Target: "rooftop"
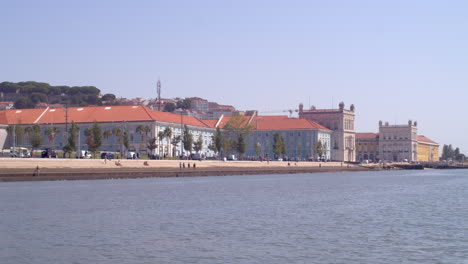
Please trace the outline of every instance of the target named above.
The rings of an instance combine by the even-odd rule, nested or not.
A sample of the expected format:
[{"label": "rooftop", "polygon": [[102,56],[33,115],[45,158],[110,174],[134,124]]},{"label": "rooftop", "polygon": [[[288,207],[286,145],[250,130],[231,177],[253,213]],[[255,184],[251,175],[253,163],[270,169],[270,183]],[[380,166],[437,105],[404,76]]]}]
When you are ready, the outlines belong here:
[{"label": "rooftop", "polygon": [[156,121],[181,124],[181,123],[194,126],[205,127],[209,126],[194,117],[186,116],[182,116],[175,114],[155,111],[140,105],[124,105],[120,106],[96,106],[61,108],[29,109],[13,109],[0,111],[0,117],[4,114],[7,124],[49,124],[54,123],[56,124],[65,123],[67,118],[69,123],[73,121],[77,123],[108,122],[119,122],[126,121],[130,122],[145,121]]}]

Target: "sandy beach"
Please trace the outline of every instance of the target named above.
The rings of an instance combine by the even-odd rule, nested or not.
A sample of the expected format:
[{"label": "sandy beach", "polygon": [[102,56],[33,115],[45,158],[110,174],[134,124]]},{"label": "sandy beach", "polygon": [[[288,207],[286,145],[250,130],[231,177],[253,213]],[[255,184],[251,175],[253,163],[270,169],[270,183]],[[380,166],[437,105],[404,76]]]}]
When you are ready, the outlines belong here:
[{"label": "sandy beach", "polygon": [[[157,177],[215,176],[232,175],[295,173],[325,172],[332,171],[353,171],[370,170],[365,167],[337,162],[289,162],[271,161],[270,162],[250,161],[195,161],[187,160],[183,161],[175,160],[114,160],[92,159],[54,159],[28,158],[24,159],[18,158],[0,158],[0,181],[58,180],[97,179],[122,178]],[[180,169],[181,162],[186,166]],[[190,162],[190,169],[188,166]]]}]

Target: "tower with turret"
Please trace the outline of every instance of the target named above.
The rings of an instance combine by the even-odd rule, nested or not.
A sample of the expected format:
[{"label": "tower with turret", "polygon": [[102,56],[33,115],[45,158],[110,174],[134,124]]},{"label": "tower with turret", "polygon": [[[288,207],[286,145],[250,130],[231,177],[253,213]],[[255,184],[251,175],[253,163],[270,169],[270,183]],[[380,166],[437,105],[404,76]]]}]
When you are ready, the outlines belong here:
[{"label": "tower with turret", "polygon": [[338,104],[339,109],[318,109],[313,105],[309,110],[305,110],[302,102],[299,106],[299,118],[304,118],[319,123],[319,124],[328,128],[333,131],[331,141],[331,159],[335,161],[347,161],[354,162],[356,158],[355,157],[355,106],[352,104],[349,109],[345,109],[345,104],[342,102]]}]

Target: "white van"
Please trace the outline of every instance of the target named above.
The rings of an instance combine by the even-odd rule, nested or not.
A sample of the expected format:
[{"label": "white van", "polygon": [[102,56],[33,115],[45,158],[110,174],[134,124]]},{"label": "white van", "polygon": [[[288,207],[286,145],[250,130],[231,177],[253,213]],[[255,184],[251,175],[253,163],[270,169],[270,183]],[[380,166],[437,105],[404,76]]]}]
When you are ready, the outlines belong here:
[{"label": "white van", "polygon": [[79,150],[81,151],[77,151],[76,154],[76,158],[83,159],[89,159],[93,156],[90,153],[84,150]]},{"label": "white van", "polygon": [[29,149],[21,147],[16,147],[13,151],[13,147],[10,148],[10,153],[11,157],[29,158],[31,157],[31,154]]},{"label": "white van", "polygon": [[134,152],[127,152],[127,159],[136,159],[136,153]]}]

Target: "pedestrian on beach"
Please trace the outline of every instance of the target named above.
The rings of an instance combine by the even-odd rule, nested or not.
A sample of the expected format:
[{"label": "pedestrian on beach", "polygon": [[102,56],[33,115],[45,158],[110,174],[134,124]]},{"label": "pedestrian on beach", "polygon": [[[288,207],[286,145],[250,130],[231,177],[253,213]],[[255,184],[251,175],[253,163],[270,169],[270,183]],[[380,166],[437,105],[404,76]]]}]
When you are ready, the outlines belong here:
[{"label": "pedestrian on beach", "polygon": [[194,162],[193,167],[194,170],[196,168],[196,164]]},{"label": "pedestrian on beach", "polygon": [[182,170],[182,162],[180,162],[179,165],[180,170]]},{"label": "pedestrian on beach", "polygon": [[33,176],[39,176],[40,170],[38,164],[37,166],[34,173],[33,172]]},{"label": "pedestrian on beach", "polygon": [[183,168],[185,168],[185,161],[183,164]]},{"label": "pedestrian on beach", "polygon": [[188,168],[190,168],[190,163],[188,163]]}]

